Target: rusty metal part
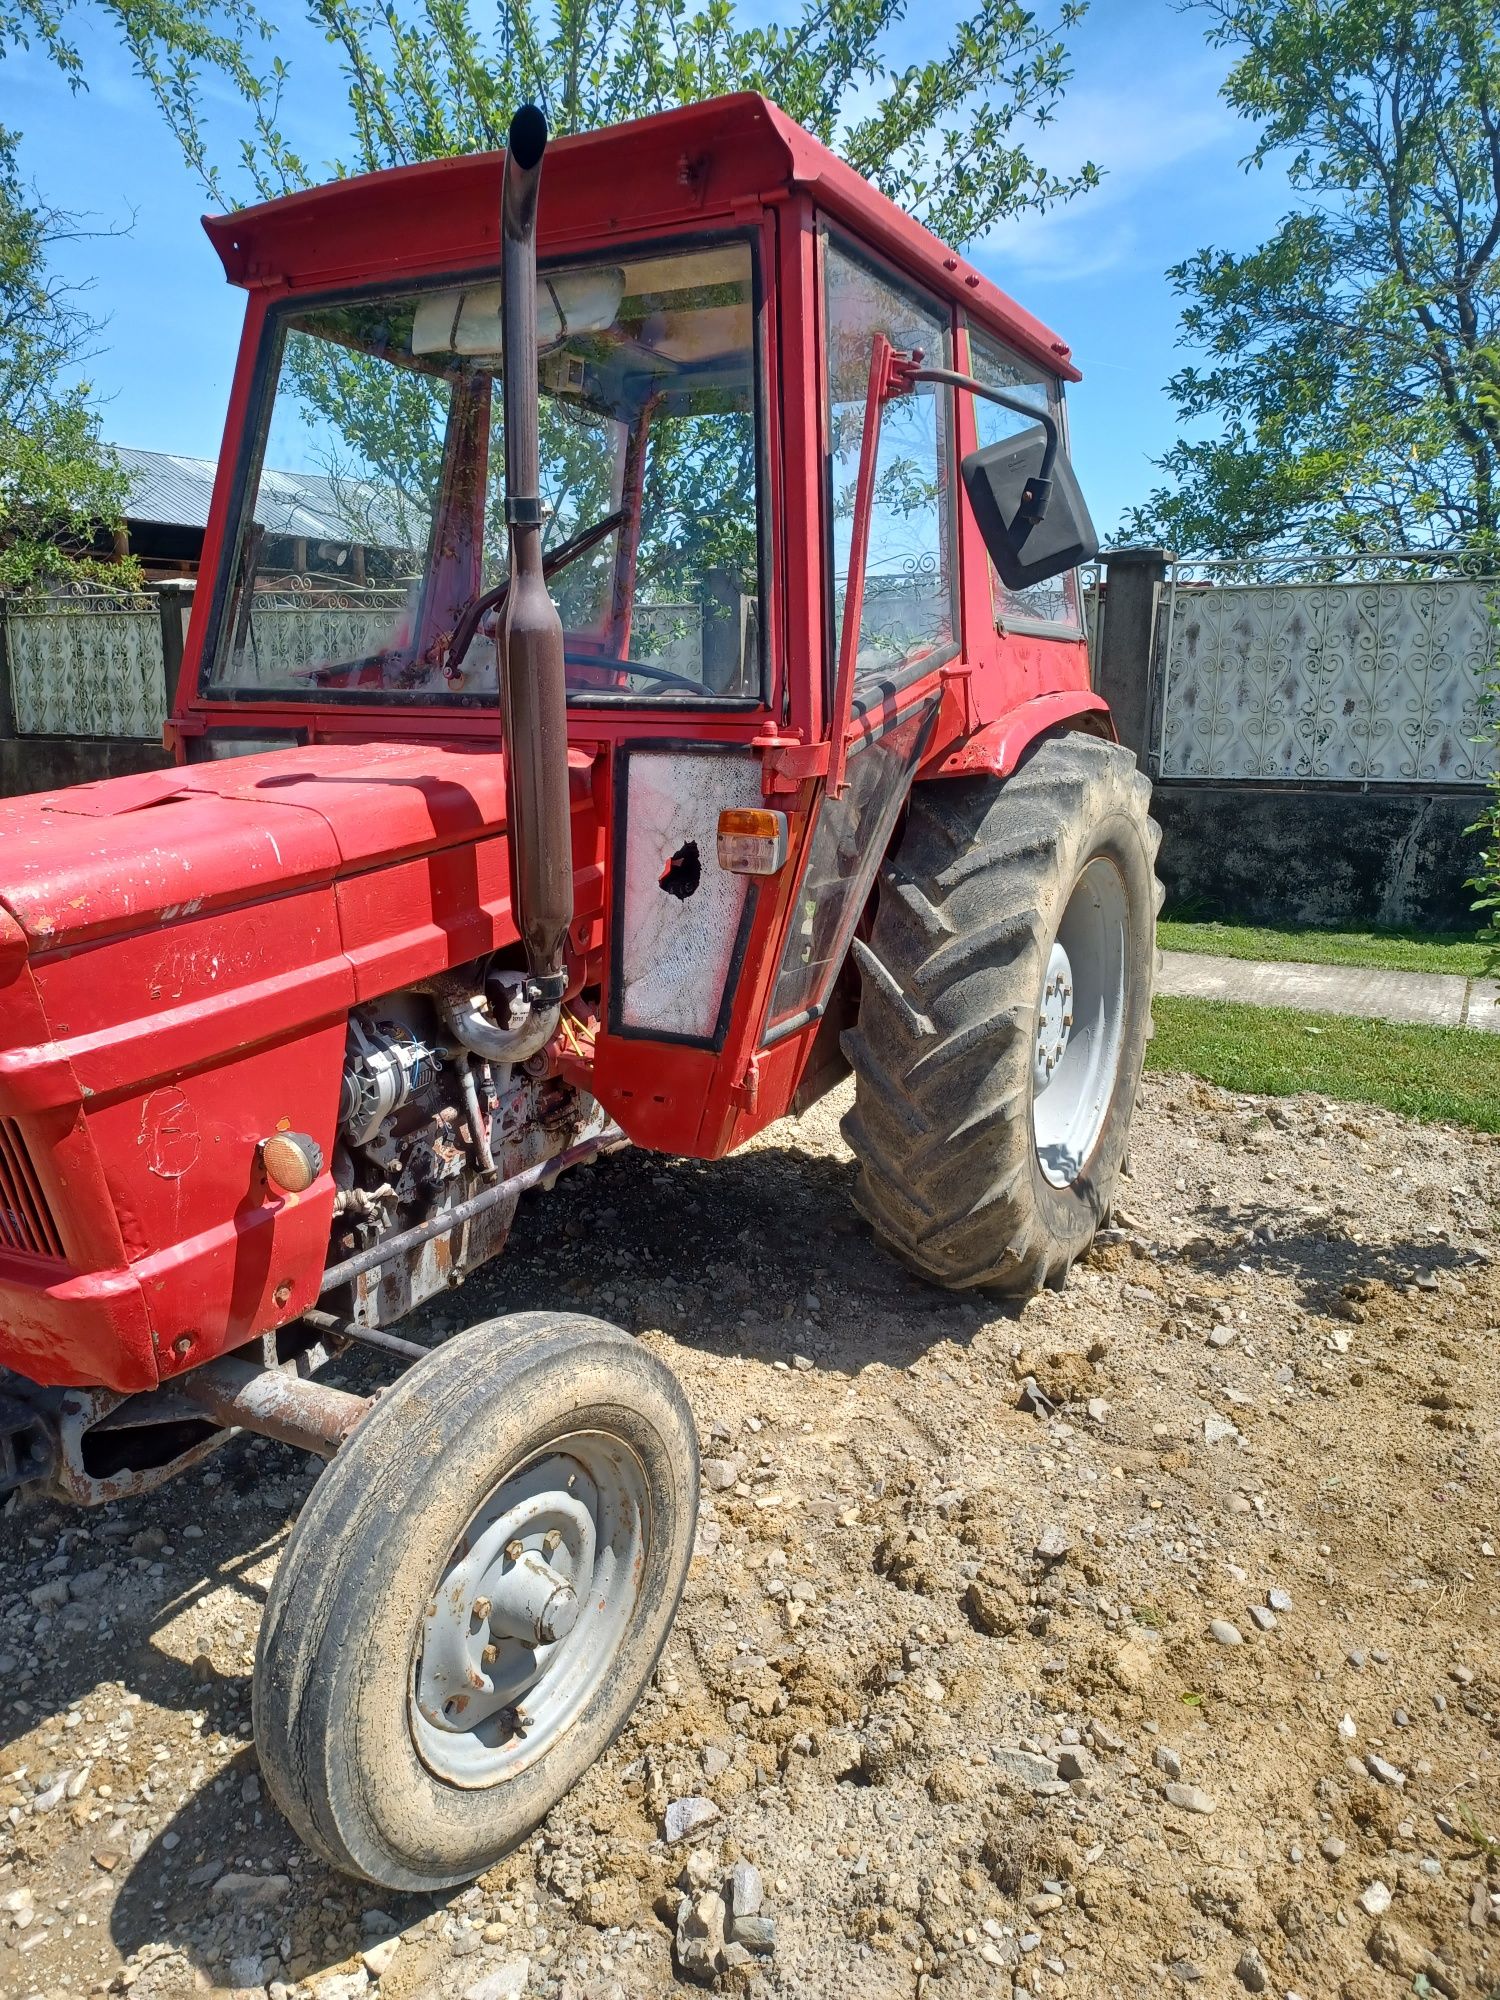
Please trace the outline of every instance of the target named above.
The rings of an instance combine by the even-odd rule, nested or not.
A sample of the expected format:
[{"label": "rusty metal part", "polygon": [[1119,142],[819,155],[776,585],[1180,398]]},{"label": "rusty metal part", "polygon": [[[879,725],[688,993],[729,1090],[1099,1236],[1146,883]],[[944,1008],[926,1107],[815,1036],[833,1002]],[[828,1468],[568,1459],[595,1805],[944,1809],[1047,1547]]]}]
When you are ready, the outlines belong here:
[{"label": "rusty metal part", "polygon": [[0,1502],[13,1491],[43,1483],[51,1472],[57,1453],[53,1428],[43,1413],[28,1400],[7,1395],[0,1391]]},{"label": "rusty metal part", "polygon": [[301,1316],[301,1322],[325,1336],[348,1341],[410,1361],[424,1360],[431,1350],[421,1344],[406,1340],[378,1329],[359,1325],[318,1309],[310,1309]]},{"label": "rusty metal part", "polygon": [[506,760],[513,912],[527,953],[528,971],[541,986],[536,1003],[560,1002],[565,940],[574,910],[564,647],[561,620],[548,591],[543,570],[539,459],[536,292],[536,222],[541,168],[548,137],[546,116],[534,106],[522,106],[510,123],[502,182],[502,360],[504,393],[505,515],[509,530],[510,578],[499,645],[502,728]]},{"label": "rusty metal part", "polygon": [[522,1192],[627,1141],[619,1127],[612,1124],[600,1132],[448,1209],[432,1220],[386,1238],[326,1269],[320,1288],[320,1297],[355,1279],[363,1273],[405,1255],[410,1249],[444,1235],[508,1197]]},{"label": "rusty metal part", "polygon": [[[151,1492],[208,1457],[225,1442],[229,1433],[205,1427],[204,1413],[171,1389],[122,1396],[115,1391],[70,1389],[64,1393],[57,1420],[55,1457],[47,1487],[54,1497],[80,1506],[99,1506]],[[97,1449],[86,1457],[85,1444],[95,1433],[137,1433],[106,1461],[107,1469],[101,1469]]]},{"label": "rusty metal part", "polygon": [[147,1493],[201,1461],[225,1441],[226,1433],[207,1427],[201,1411],[186,1402],[172,1386],[130,1395],[103,1388],[69,1388],[59,1393],[30,1389],[49,1424],[54,1454],[46,1489],[52,1497],[77,1506],[97,1506]]},{"label": "rusty metal part", "polygon": [[527,982],[520,973],[509,974],[511,1019],[503,1028],[495,1017],[488,993],[475,991],[470,975],[446,973],[424,982],[449,1033],[469,1052],[495,1064],[514,1065],[543,1050],[557,1030],[561,1009],[561,999],[535,1005],[525,989]]},{"label": "rusty metal part", "polygon": [[223,1357],[184,1374],[178,1385],[183,1396],[222,1427],[247,1429],[326,1457],[332,1457],[374,1401],[302,1378],[286,1369],[263,1367],[231,1357]]},{"label": "rusty metal part", "polygon": [[461,1084],[466,1112],[471,1129],[472,1139],[480,1171],[490,1178],[497,1178],[497,1173],[491,1147],[489,1126],[488,1083],[486,1093],[486,1103],[481,1106],[473,1063],[465,1060],[461,1066]]},{"label": "rusty metal part", "polygon": [[[52,1457],[42,1489],[56,1500],[92,1507],[149,1493],[204,1460],[231,1436],[189,1392],[195,1374],[191,1371],[156,1390],[129,1395],[106,1389],[42,1390],[27,1382],[22,1392],[48,1436]],[[315,1339],[291,1361],[278,1364],[292,1382],[326,1365],[330,1350]],[[260,1371],[277,1369],[275,1334],[261,1340]]]}]

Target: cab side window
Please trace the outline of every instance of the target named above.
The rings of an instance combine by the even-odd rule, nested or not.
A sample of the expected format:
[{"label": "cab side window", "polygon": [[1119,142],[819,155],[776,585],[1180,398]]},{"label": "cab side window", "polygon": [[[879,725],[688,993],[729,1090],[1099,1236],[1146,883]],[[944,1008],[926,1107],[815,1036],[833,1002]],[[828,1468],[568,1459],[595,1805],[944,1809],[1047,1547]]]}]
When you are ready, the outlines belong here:
[{"label": "cab side window", "polygon": [[[944,387],[924,383],[913,393],[888,401],[882,412],[857,656],[856,687],[863,692],[882,680],[900,680],[923,660],[950,652],[956,633],[955,574],[952,540],[955,498],[951,395]],[[920,347],[930,365],[949,366],[949,318],[947,312],[825,235],[823,249],[826,361],[824,432],[826,499],[832,544],[834,663],[842,640],[856,493],[873,341],[881,333],[901,352]]]}]

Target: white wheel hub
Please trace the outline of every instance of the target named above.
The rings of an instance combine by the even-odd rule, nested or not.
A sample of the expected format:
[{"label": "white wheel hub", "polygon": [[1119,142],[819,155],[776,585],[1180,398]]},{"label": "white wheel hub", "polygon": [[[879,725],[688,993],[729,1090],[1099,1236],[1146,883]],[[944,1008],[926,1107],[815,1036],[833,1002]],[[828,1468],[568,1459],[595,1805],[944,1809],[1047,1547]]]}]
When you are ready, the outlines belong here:
[{"label": "white wheel hub", "polygon": [[1056,1187],[1068,1187],[1084,1181],[1103,1132],[1119,1076],[1127,1001],[1129,906],[1123,878],[1113,860],[1098,855],[1082,869],[1065,906],[1049,956],[1037,1008],[1033,1055],[1032,1115],[1037,1156],[1044,1177]]},{"label": "white wheel hub", "polygon": [[418,1754],[435,1775],[461,1787],[478,1788],[502,1781],[541,1756],[589,1704],[635,1616],[646,1538],[646,1493],[641,1469],[629,1451],[600,1435],[566,1437],[500,1482],[462,1534],[429,1599],[413,1665],[408,1717]]},{"label": "white wheel hub", "polygon": [[1071,963],[1062,942],[1053,942],[1039,1011],[1033,1066],[1034,1083],[1038,1092],[1046,1090],[1064,1056],[1073,1022],[1073,983]]}]

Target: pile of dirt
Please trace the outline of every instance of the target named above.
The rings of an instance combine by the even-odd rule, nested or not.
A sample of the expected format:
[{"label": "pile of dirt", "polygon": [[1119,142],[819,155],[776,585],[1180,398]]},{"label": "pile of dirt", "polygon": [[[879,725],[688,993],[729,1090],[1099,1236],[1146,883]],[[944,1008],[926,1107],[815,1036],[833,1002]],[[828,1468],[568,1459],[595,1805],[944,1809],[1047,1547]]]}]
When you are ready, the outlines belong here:
[{"label": "pile of dirt", "polygon": [[1492,1140],[1308,1098],[1267,1103],[1156,1075],[1145,1082],[1125,1207],[1065,1289],[1018,1310],[930,1291],[876,1251],[850,1211],[842,1094],[716,1166],[626,1154],[526,1202],[507,1258],[413,1329],[426,1338],[496,1312],[563,1302],[628,1325],[679,1372],[699,1416],[706,1477],[698,1551],[675,1635],[633,1724],[526,1848],[451,1898],[394,1898],[332,1876],[303,1852],[262,1791],[249,1741],[249,1673],[261,1604],[313,1471],[282,1447],[240,1440],[174,1490],[93,1516],[39,1508],[7,1522],[0,1574],[0,1993],[58,1999],[106,1989],[150,1996],[216,1989],[381,2000],[623,2000],[692,1977],[774,1996],[1075,1996],[1247,1991],[1299,1996],[1493,1995],[1500,1985],[1500,1274],[1494,1261],[1500,1153]]}]

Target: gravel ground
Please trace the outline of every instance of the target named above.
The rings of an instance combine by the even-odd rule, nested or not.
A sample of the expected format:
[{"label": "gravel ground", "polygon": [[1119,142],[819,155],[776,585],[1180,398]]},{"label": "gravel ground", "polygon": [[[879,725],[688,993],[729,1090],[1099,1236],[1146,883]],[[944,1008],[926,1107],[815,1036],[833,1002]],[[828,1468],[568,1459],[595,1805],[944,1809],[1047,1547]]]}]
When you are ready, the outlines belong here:
[{"label": "gravel ground", "polygon": [[[928,1291],[875,1250],[849,1210],[841,1093],[717,1167],[625,1154],[526,1202],[507,1258],[412,1329],[430,1337],[489,1313],[562,1301],[632,1326],[680,1372],[699,1418],[706,1470],[700,1546],[672,1644],[630,1728],[533,1841],[467,1890],[441,1899],[387,1897],[332,1876],[301,1850],[262,1791],[249,1738],[249,1669],[265,1591],[312,1474],[293,1452],[242,1438],[165,1493],[92,1516],[39,1507],[5,1521],[0,1541],[0,1995],[240,1991],[331,2000],[624,2000],[696,1974],[767,1996],[1294,1994],[1304,1998],[1500,1993],[1500,1275],[1493,1260],[1500,1144],[1309,1098],[1267,1103],[1156,1075],[1144,1083],[1133,1176],[1112,1229],[1065,1289],[1019,1311]],[[722,1888],[737,1908],[724,1970]]]}]

